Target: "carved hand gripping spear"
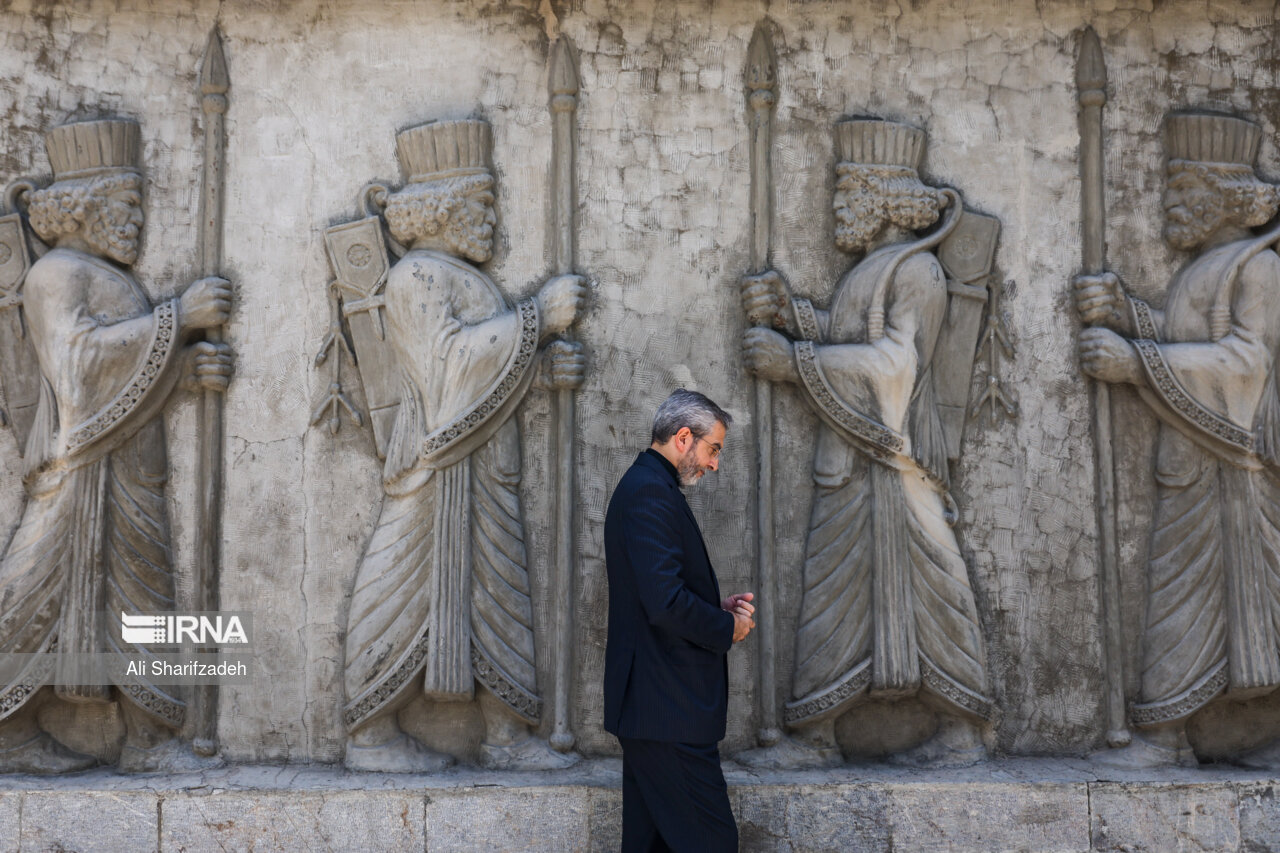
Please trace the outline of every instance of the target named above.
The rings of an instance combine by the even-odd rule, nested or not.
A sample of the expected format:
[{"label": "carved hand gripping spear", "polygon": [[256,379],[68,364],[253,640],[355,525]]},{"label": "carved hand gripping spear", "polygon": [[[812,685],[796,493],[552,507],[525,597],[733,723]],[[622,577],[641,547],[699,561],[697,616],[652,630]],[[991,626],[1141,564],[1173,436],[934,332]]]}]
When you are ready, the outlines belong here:
[{"label": "carved hand gripping spear", "polygon": [[[228,106],[229,78],[217,26],[211,32],[203,57],[200,78],[201,105],[204,116],[204,158],[200,228],[201,274],[205,276],[219,275],[222,264],[222,204],[225,164],[224,116]],[[222,482],[223,398],[221,392],[206,390],[203,396],[197,440],[198,445],[195,585],[197,611],[209,611],[218,609],[218,578]],[[216,726],[217,686],[211,684],[197,686],[194,690],[192,705],[194,721],[193,749],[198,755],[211,756],[217,752]],[[205,333],[208,340],[215,343],[222,342],[222,330],[210,329]]]},{"label": "carved hand gripping spear", "polygon": [[[550,745],[559,752],[568,752],[576,742],[569,725],[569,688],[572,655],[574,563],[575,559],[573,515],[574,471],[573,445],[575,417],[574,391],[581,385],[581,376],[559,376],[552,370],[552,385],[556,392],[552,432],[554,439],[552,457],[555,470],[554,543],[553,549],[555,646],[554,653],[554,709]],[[580,89],[576,54],[568,38],[561,33],[553,47],[549,61],[549,107],[553,124],[552,212],[555,270],[557,274],[571,274],[576,264],[575,124],[578,93]],[[574,351],[567,333],[562,342],[553,343],[549,349],[568,353]]]},{"label": "carved hand gripping spear", "polygon": [[[1100,561],[1100,596],[1102,600],[1106,688],[1107,744],[1112,747],[1121,747],[1131,743],[1126,721],[1121,643],[1120,589],[1117,545],[1112,425],[1109,388],[1104,382],[1094,381],[1094,425]],[[1076,70],[1079,106],[1083,273],[1090,275],[1102,274],[1106,266],[1102,109],[1106,102],[1107,75],[1099,39],[1092,27],[1087,27],[1082,36]]]},{"label": "carved hand gripping spear", "polygon": [[[771,386],[767,380],[756,378],[755,383],[755,413],[757,456],[757,561],[758,597],[756,601],[756,618],[759,624],[759,682],[760,728],[757,734],[758,743],[765,748],[781,741],[775,697],[776,681],[776,612],[777,586],[774,559],[774,528],[772,471],[773,419]],[[753,274],[767,271],[770,262],[772,190],[770,156],[773,107],[776,101],[776,56],[767,22],[761,22],[755,29],[748,50],[745,77],[751,152],[751,267]]]}]

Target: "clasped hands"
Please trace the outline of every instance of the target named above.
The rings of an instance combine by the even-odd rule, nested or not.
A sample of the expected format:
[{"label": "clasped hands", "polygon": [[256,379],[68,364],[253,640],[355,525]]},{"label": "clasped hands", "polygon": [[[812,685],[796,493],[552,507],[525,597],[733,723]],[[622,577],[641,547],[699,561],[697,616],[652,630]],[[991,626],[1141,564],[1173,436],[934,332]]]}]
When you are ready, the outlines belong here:
[{"label": "clasped hands", "polygon": [[734,623],[733,642],[738,643],[745,639],[751,630],[755,628],[753,617],[755,607],[750,603],[754,597],[754,593],[740,593],[729,596],[721,601],[721,608],[733,615]]},{"label": "clasped hands", "polygon": [[1097,275],[1079,275],[1072,279],[1076,309],[1081,319],[1088,327],[1081,332],[1079,343],[1079,356],[1082,369],[1089,376],[1104,382],[1140,384],[1143,380],[1142,365],[1135,349],[1129,341],[1106,326],[1121,322],[1121,311],[1125,298],[1120,280],[1114,273],[1105,272]]}]

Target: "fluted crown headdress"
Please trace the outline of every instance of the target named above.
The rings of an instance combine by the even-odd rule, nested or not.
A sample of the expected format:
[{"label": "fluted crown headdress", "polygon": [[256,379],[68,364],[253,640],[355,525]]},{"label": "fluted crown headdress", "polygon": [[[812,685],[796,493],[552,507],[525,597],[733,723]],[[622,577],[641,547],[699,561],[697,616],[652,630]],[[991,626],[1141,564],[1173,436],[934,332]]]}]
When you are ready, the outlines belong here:
[{"label": "fluted crown headdress", "polygon": [[878,119],[855,119],[838,122],[835,127],[838,161],[869,165],[903,166],[918,171],[925,147],[926,135],[924,131],[906,124]]},{"label": "fluted crown headdress", "polygon": [[141,171],[141,138],[139,125],[133,120],[110,119],[70,123],[54,128],[46,133],[45,139],[47,152],[53,171],[55,180],[62,180],[87,177],[119,170]]},{"label": "fluted crown headdress", "polygon": [[1262,129],[1253,122],[1227,115],[1195,113],[1178,113],[1168,116],[1165,125],[1166,152],[1170,160],[1184,160],[1202,162],[1253,166],[1258,152]]},{"label": "fluted crown headdress", "polygon": [[432,122],[401,131],[396,137],[398,159],[409,183],[419,183],[450,177],[489,173],[489,162],[492,149],[492,131],[488,122],[477,120],[442,121]]}]

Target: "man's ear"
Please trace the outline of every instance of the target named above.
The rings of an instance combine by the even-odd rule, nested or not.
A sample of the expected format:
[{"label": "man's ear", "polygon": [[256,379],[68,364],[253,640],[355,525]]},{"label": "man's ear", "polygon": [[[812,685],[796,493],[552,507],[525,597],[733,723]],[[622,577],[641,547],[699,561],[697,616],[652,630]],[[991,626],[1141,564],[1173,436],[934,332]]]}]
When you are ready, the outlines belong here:
[{"label": "man's ear", "polygon": [[677,449],[682,453],[686,451],[688,446],[693,440],[693,435],[690,427],[681,427],[673,437],[675,440]]}]

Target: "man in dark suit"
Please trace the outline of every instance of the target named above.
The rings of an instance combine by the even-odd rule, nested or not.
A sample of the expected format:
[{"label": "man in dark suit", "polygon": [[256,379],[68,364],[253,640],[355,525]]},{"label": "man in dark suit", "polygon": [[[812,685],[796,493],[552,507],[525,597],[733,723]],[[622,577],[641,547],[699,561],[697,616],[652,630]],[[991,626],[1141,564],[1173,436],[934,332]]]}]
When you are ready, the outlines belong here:
[{"label": "man in dark suit", "polygon": [[698,524],[679,488],[694,486],[708,470],[715,472],[731,416],[702,394],[678,389],[659,408],[653,424],[651,448],[641,453],[615,489],[604,524],[610,596],[605,678],[605,729],[618,737],[623,749],[623,851],[736,852],[738,837],[716,744],[725,736],[727,709],[727,651],[754,627],[751,592],[722,598]]}]

